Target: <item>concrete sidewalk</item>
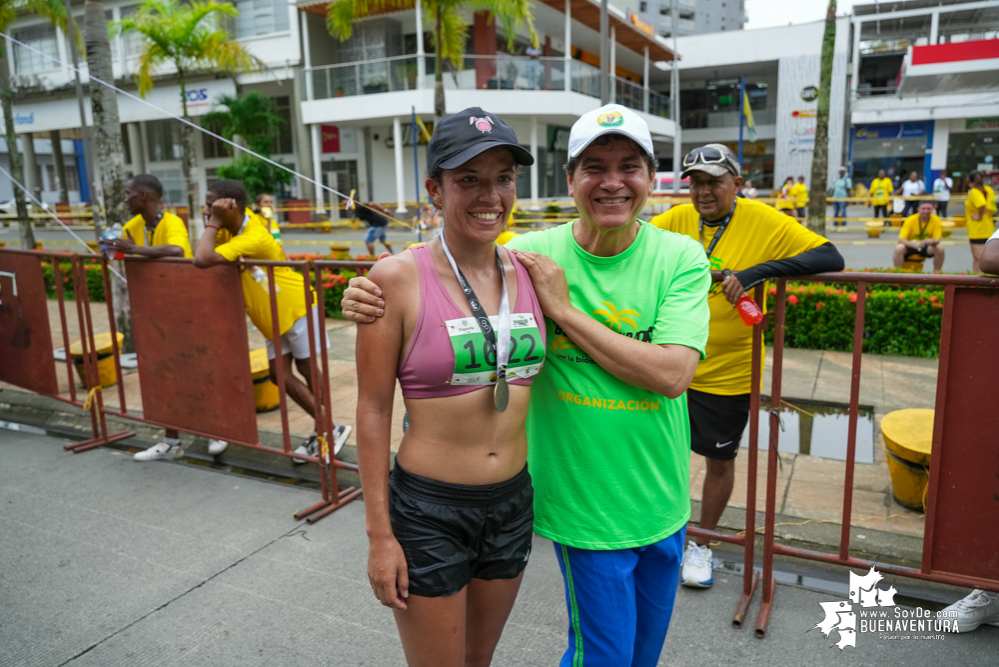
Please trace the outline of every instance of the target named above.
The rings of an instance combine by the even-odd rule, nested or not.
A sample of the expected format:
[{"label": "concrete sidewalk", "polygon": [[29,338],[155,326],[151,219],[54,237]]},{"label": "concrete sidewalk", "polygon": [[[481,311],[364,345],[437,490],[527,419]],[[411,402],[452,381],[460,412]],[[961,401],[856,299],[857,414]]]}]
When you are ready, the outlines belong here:
[{"label": "concrete sidewalk", "polygon": [[[77,456],[64,452],[58,439],[0,429],[0,658],[2,667],[183,665],[198,666],[392,666],[405,664],[391,614],[374,599],[367,582],[363,503],[354,502],[312,527],[292,522],[290,513],[315,500],[314,492],[180,463],[135,464],[125,452],[103,448]],[[968,635],[947,635],[943,641],[886,641],[869,634],[858,637],[856,650],[830,648],[837,638],[807,631],[824,617],[818,602],[844,599],[848,573],[842,569],[799,571],[783,570],[766,640],[756,640],[750,627],[734,631],[729,622],[743,582],[737,572],[718,571],[711,591],[680,590],[661,665],[884,665],[993,664],[999,651],[999,629],[986,626]],[[562,583],[551,546],[537,537],[523,587],[493,662],[495,666],[555,666],[566,645],[566,621]],[[957,589],[919,586],[889,578],[908,598],[918,598],[920,606],[936,609],[965,593]],[[754,624],[759,602],[758,592],[746,624]],[[817,593],[808,584],[835,588]]]}]

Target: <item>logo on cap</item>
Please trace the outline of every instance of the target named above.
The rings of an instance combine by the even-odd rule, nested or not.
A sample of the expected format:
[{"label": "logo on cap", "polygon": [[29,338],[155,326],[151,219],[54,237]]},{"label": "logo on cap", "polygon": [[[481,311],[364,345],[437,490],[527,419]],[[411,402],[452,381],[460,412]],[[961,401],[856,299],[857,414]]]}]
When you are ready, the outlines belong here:
[{"label": "logo on cap", "polygon": [[614,127],[622,125],[624,121],[624,118],[621,113],[617,111],[613,111],[599,116],[597,120],[598,124],[603,127]]},{"label": "logo on cap", "polygon": [[491,130],[494,123],[492,119],[488,116],[480,118],[472,116],[469,120],[471,125],[472,125],[482,133],[491,133]]}]

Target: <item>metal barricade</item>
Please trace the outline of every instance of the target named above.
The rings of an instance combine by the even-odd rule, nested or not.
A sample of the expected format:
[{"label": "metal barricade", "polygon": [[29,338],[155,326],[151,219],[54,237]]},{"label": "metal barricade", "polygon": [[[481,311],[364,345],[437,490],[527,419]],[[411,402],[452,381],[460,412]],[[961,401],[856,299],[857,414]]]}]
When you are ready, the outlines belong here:
[{"label": "metal barricade", "polygon": [[[64,448],[77,453],[134,436],[134,432],[128,431],[109,433],[105,413],[96,349],[90,315],[85,267],[94,260],[95,256],[10,249],[0,249],[0,380],[86,410],[90,413],[92,438],[68,444]],[[69,396],[63,395],[58,385],[56,360],[54,354],[42,265],[47,261],[52,265],[63,342],[66,353],[65,365]],[[82,374],[87,392],[82,401],[77,395],[67,322],[63,269],[60,263],[69,261],[80,334]]]},{"label": "metal barricade", "polygon": [[[999,328],[999,278],[970,276],[856,273],[833,273],[792,279],[807,282],[857,283],[847,448],[841,533],[838,554],[777,544],[775,540],[776,489],[778,473],[779,415],[772,409],[770,415],[764,542],[762,599],[755,633],[764,638],[775,598],[774,555],[782,555],[851,567],[870,568],[876,563],[850,556],[850,533],[866,296],[868,284],[928,285],[945,287],[934,433],[931,458],[922,561],[919,569],[877,562],[877,569],[884,573],[960,586],[999,591],[999,567],[993,555],[999,550],[999,537],[988,529],[990,517],[999,520],[999,503],[994,502],[991,491],[977,499],[989,501],[976,507],[958,506],[952,497],[945,497],[942,479],[955,471],[954,456],[944,459],[945,447],[959,453],[961,447],[979,447],[990,436],[993,450],[999,441],[999,427],[996,418],[980,410],[977,415],[961,414],[959,420],[949,416],[962,397],[955,395],[955,386],[990,404],[989,398],[999,398],[994,378],[999,369],[999,352],[992,343],[989,355],[981,355],[989,323]],[[786,307],[786,279],[776,280],[776,295],[771,405],[780,406]],[[980,560],[962,564],[968,572],[956,572],[955,559],[941,554],[940,539],[943,534],[963,547],[950,550]],[[981,466],[982,454],[970,464],[979,466],[975,473],[988,478],[995,475],[993,451],[991,466]],[[980,521],[982,530],[969,530],[968,522]],[[758,400],[759,386],[754,379],[753,394]],[[751,439],[750,452],[756,449],[756,439]],[[955,331],[965,338],[959,346]],[[959,434],[972,433],[971,438],[955,437]],[[980,339],[973,342],[966,339],[976,334]],[[957,366],[963,372],[957,373],[947,371]],[[945,530],[941,523],[956,524]],[[981,383],[982,374],[991,379]],[[961,308],[961,320],[954,315]],[[966,298],[971,306],[960,304]]]}]

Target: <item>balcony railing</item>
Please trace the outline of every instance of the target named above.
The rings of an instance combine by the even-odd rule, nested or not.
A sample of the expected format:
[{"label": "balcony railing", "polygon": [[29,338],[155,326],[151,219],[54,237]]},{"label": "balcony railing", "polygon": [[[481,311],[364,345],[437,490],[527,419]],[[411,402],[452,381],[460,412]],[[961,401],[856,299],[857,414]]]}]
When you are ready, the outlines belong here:
[{"label": "balcony railing", "polygon": [[[458,69],[449,61],[445,61],[443,79],[445,89],[566,91],[565,58],[545,57],[466,55]],[[418,57],[411,55],[310,68],[302,71],[308,99],[315,100],[390,92],[414,90],[418,89]],[[618,103],[660,117],[669,118],[669,99],[653,91],[648,91],[649,102],[646,109],[643,86],[613,76]],[[572,59],[569,72],[569,90],[596,98],[600,98],[600,69]],[[426,56],[424,88],[433,88],[435,65],[433,56]]]}]

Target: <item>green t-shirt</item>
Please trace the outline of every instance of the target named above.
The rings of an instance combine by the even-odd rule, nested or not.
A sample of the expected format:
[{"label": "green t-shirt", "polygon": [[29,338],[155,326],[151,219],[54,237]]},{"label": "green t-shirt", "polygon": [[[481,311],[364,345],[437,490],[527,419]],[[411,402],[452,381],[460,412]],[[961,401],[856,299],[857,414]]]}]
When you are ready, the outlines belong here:
[{"label": "green t-shirt", "polygon": [[[589,549],[618,549],[649,545],[669,536],[684,526],[690,515],[689,482],[690,440],[686,395],[674,400],[626,383],[601,368],[550,319],[546,318],[548,348],[545,367],[534,380],[527,424],[530,469],[535,490],[535,532],[565,545]],[[609,258],[590,255],[575,242],[572,223],[516,237],[506,246],[546,254],[565,270],[573,305],[621,334],[653,344],[679,344],[695,349],[703,356],[708,334],[709,315],[707,293],[711,282],[707,258],[695,240],[642,223],[636,240],[625,252]]]}]

